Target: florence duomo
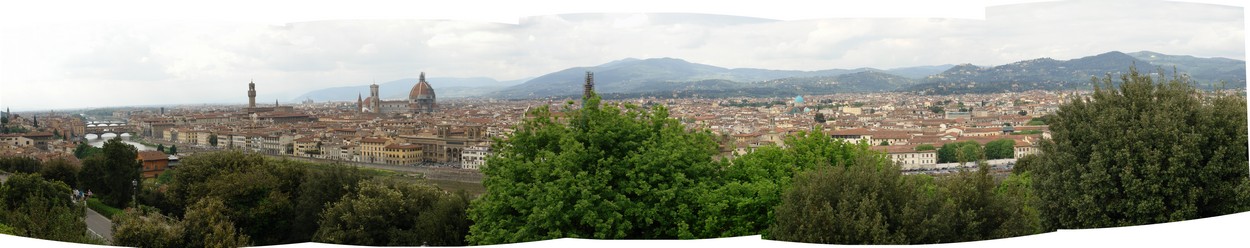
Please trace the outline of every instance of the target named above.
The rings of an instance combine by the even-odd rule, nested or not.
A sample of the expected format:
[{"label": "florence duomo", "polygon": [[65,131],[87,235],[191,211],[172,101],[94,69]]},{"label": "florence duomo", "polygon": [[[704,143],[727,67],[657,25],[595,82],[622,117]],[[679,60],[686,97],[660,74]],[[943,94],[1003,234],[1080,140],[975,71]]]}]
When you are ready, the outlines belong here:
[{"label": "florence duomo", "polygon": [[421,72],[417,83],[411,88],[407,100],[381,100],[380,96],[379,87],[376,83],[370,85],[370,97],[362,99],[358,95],[357,104],[357,108],[359,112],[390,114],[414,113],[413,114],[436,112],[437,108],[436,98],[434,90],[426,80],[424,72]]}]

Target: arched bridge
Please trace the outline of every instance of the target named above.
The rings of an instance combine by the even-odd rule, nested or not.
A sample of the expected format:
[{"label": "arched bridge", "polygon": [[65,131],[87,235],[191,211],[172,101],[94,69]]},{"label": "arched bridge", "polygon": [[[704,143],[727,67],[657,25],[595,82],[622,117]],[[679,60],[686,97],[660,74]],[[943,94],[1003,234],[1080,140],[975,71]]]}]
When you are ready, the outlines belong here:
[{"label": "arched bridge", "polygon": [[92,134],[99,136],[107,133],[111,133],[119,135],[124,134],[122,133],[138,134],[138,129],[132,125],[124,122],[93,122],[87,125],[86,124],[84,136]]}]

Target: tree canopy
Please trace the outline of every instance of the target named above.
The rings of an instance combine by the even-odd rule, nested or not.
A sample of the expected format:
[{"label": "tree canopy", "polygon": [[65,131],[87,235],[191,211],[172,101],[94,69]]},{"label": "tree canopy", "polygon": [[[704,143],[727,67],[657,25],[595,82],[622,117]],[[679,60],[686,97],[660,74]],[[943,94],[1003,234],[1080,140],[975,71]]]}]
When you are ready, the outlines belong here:
[{"label": "tree canopy", "polygon": [[11,176],[0,188],[0,223],[8,227],[8,233],[21,236],[51,240],[85,243],[99,243],[87,235],[86,225],[84,221],[85,216],[80,206],[75,205],[70,198],[71,190],[62,182],[45,180],[37,174],[18,173]]},{"label": "tree canopy", "polygon": [[1048,123],[1054,139],[1041,145],[1041,155],[1026,170],[1035,174],[1033,184],[1040,199],[1043,222],[1048,228],[1094,228],[1161,223],[1229,214],[1245,208],[1244,203],[1238,204],[1236,188],[1247,178],[1246,102],[1244,96],[1199,93],[1188,79],[1179,75],[1168,77],[1161,71],[1156,79],[1133,68],[1114,82],[1111,76],[1094,81],[1095,89],[1091,96],[1075,98],[1069,103],[1061,106]]},{"label": "tree canopy", "polygon": [[127,206],[135,192],[133,183],[140,180],[140,173],[141,165],[137,159],[137,150],[132,146],[123,142],[118,137],[105,142],[100,153],[91,156],[84,159],[80,178],[84,188],[91,191],[95,195],[99,197],[103,203],[116,207],[122,207]]},{"label": "tree canopy", "polygon": [[657,105],[648,110],[627,104],[601,106],[598,96],[588,99],[582,110],[566,106],[563,119],[544,106],[528,113],[529,117],[508,140],[495,143],[496,154],[488,159],[489,166],[482,169],[487,192],[474,202],[469,212],[470,219],[477,223],[471,227],[468,241],[473,244],[511,243],[568,237],[606,239],[650,239],[693,238],[692,228],[699,180],[710,177],[715,171],[710,159],[718,150],[711,134],[706,132],[688,132],[677,120],[668,118],[668,112],[663,106]]},{"label": "tree canopy", "polygon": [[1014,158],[1015,148],[1015,141],[1012,139],[997,139],[999,140],[992,141],[985,144],[984,151],[986,159],[1007,159]]},{"label": "tree canopy", "polygon": [[466,211],[469,204],[468,196],[462,193],[456,194],[445,192],[428,185],[409,183],[396,183],[375,179],[363,183],[357,192],[346,195],[340,200],[327,207],[323,214],[313,240],[319,242],[377,246],[463,246],[470,224],[467,220]]}]

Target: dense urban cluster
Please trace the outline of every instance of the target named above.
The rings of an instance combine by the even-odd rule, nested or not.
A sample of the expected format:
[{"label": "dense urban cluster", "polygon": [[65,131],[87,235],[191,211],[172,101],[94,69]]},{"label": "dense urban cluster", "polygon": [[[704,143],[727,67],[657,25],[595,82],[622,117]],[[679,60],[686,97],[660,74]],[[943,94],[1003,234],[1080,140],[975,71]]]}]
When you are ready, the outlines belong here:
[{"label": "dense urban cluster", "polygon": [[[495,138],[505,138],[530,110],[543,106],[557,108],[574,98],[557,98],[530,100],[460,99],[435,101],[434,92],[422,75],[421,82],[414,86],[408,99],[381,100],[376,86],[366,97],[354,102],[305,102],[296,104],[265,106],[257,105],[255,84],[249,84],[249,106],[185,106],[165,108],[115,108],[106,116],[83,115],[78,113],[32,112],[12,115],[10,129],[24,132],[0,134],[6,153],[48,158],[73,152],[77,144],[106,135],[127,134],[168,153],[175,146],[184,155],[200,151],[236,149],[264,154],[375,164],[440,166],[476,170],[484,166]],[[929,96],[912,93],[852,93],[799,96],[792,98],[688,98],[666,99],[652,98],[610,99],[606,102],[632,103],[642,106],[665,105],[675,119],[692,129],[710,130],[717,135],[721,156],[733,157],[767,145],[785,145],[782,137],[819,127],[832,137],[866,142],[903,164],[903,169],[921,171],[952,168],[953,159],[942,159],[938,149],[948,144],[973,142],[983,146],[997,140],[1011,140],[1011,155],[997,158],[1014,159],[1036,152],[1037,144],[1049,134],[1044,118],[1070,97],[1089,93],[1076,91],[1028,91],[1030,92],[942,96]]]}]

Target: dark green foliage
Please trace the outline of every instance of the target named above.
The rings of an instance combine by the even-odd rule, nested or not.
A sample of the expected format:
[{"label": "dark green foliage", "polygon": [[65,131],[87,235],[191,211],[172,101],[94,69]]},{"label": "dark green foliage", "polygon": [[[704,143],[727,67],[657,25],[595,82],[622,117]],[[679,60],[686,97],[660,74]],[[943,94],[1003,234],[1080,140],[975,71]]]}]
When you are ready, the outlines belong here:
[{"label": "dark green foliage", "polygon": [[[339,200],[349,193],[356,192],[360,182],[368,178],[359,168],[335,165],[323,171],[307,173],[300,186],[295,208],[296,215],[294,222],[299,224],[294,226],[291,231],[293,240],[313,240],[313,234],[319,229],[316,224],[325,208],[329,205]],[[463,233],[455,237],[463,242],[464,233]]]},{"label": "dark green foliage", "polygon": [[186,247],[183,238],[185,230],[180,221],[163,215],[155,211],[142,211],[131,209],[114,219],[113,236],[112,245],[122,246],[162,248],[167,247]]},{"label": "dark green foliage", "polygon": [[941,230],[960,230],[936,242],[959,242],[1002,238],[1041,233],[1040,218],[1036,209],[1032,206],[1036,201],[1029,186],[1031,182],[1028,175],[1013,175],[1000,184],[996,184],[990,174],[988,164],[979,163],[976,171],[964,170],[952,177],[939,180],[945,200],[938,218],[946,218],[933,228]]},{"label": "dark green foliage", "polygon": [[74,152],[75,156],[76,157],[81,160],[93,156],[93,155],[102,153],[101,148],[98,148],[88,145],[87,142],[79,143]]},{"label": "dark green foliage", "polygon": [[1237,190],[1238,197],[1240,204],[1240,208],[1236,211],[1241,212],[1250,211],[1250,180],[1243,180]]},{"label": "dark green foliage", "polygon": [[19,173],[11,176],[0,188],[0,222],[11,228],[11,233],[16,235],[41,239],[74,242],[91,242],[87,235],[82,208],[72,203],[70,198],[71,190],[62,182],[45,180],[36,174]]},{"label": "dark green foliage", "polygon": [[777,220],[769,232],[775,240],[838,244],[917,244],[959,242],[1010,237],[1040,233],[1039,212],[1030,205],[1036,203],[1030,190],[1028,176],[1013,176],[998,185],[988,173],[988,166],[983,163],[977,171],[963,171],[951,177],[935,179],[926,175],[902,175],[895,164],[884,158],[862,157],[845,166],[825,166],[801,173],[796,177],[792,188],[786,191],[776,213]]},{"label": "dark green foliage", "polygon": [[915,147],[916,152],[917,151],[923,151],[936,150],[938,149],[931,144],[922,144]]},{"label": "dark green foliage", "polygon": [[532,118],[519,125],[516,132],[507,140],[495,143],[496,155],[488,159],[490,166],[484,168],[486,193],[472,205],[469,216],[476,224],[471,227],[468,241],[473,244],[509,243],[569,237],[604,239],[657,239],[694,238],[693,227],[698,221],[695,215],[699,182],[711,177],[716,171],[710,160],[718,151],[711,134],[704,132],[688,132],[676,119],[670,119],[666,109],[659,105],[645,111],[632,105],[616,106],[600,106],[598,97],[592,97],[582,110],[566,110],[564,118],[557,118],[546,108],[540,108],[527,114]]},{"label": "dark green foliage", "polygon": [[883,140],[882,142],[877,145],[881,146],[888,146],[891,144],[887,141]]},{"label": "dark green foliage", "polygon": [[85,189],[90,190],[105,204],[116,207],[128,206],[135,191],[133,182],[139,180],[141,165],[137,160],[137,151],[133,146],[123,143],[118,137],[105,142],[101,154],[91,156],[83,160],[83,166],[80,177],[82,185]]},{"label": "dark green foliage", "polygon": [[980,145],[974,141],[964,141],[962,142],[948,143],[943,145],[937,152],[938,156],[938,163],[943,163],[964,162],[975,161],[979,159],[984,155]]},{"label": "dark green foliage", "polygon": [[115,216],[122,214],[123,210],[113,207],[106,205],[99,200],[99,198],[88,198],[87,203],[86,202],[87,207],[95,211],[100,214],[106,218],[111,219]]},{"label": "dark green foliage", "polygon": [[185,232],[183,239],[184,244],[188,247],[237,247],[250,246],[249,236],[238,230],[232,220],[242,216],[231,215],[231,211],[227,207],[222,200],[214,197],[208,197],[197,201],[196,203],[189,207],[182,222]]},{"label": "dark green foliage", "polygon": [[767,238],[772,235],[766,230],[774,221],[774,211],[776,206],[781,203],[782,190],[788,188],[795,173],[819,166],[840,165],[871,154],[867,143],[854,144],[834,139],[818,130],[800,132],[786,138],[785,142],[789,147],[784,149],[773,146],[762,147],[753,152],[737,157],[730,163],[722,162],[717,164],[722,172],[713,177],[701,180],[697,216],[702,219],[701,226],[694,226],[695,236],[703,238],[740,236],[762,234]]},{"label": "dark green foliage", "polygon": [[466,195],[448,193],[428,185],[408,183],[392,183],[376,180],[362,183],[357,192],[346,195],[339,201],[326,208],[321,217],[314,241],[330,243],[377,246],[463,246],[470,224],[467,220],[466,211],[469,203]]},{"label": "dark green foliage", "polygon": [[1007,159],[1014,158],[1015,147],[1015,141],[1011,139],[1001,139],[989,142],[985,146],[985,155],[986,159]]},{"label": "dark green foliage", "polygon": [[211,146],[217,146],[218,142],[218,138],[216,134],[210,134],[209,139],[208,141]]},{"label": "dark green foliage", "polygon": [[916,202],[906,198],[918,195],[911,192],[921,189],[905,186],[897,166],[885,159],[864,157],[847,166],[821,166],[811,171],[801,173],[796,177],[792,188],[788,189],[782,197],[781,205],[776,207],[776,222],[769,231],[770,238],[778,240],[817,243],[858,244],[904,244],[908,243],[902,216],[918,210],[906,204]]},{"label": "dark green foliage", "polygon": [[177,146],[175,145],[171,145],[168,149],[168,154],[177,154]]},{"label": "dark green foliage", "polygon": [[357,183],[367,177],[360,170],[339,165],[323,165],[284,160],[267,159],[260,155],[235,151],[226,151],[211,153],[199,153],[183,159],[179,169],[171,172],[172,181],[167,185],[166,198],[170,204],[165,211],[177,215],[184,212],[187,206],[205,198],[215,198],[222,202],[224,207],[221,211],[241,233],[250,237],[250,241],[260,245],[308,242],[317,228],[318,216],[327,205],[341,198],[344,194],[354,191]]},{"label": "dark green foliage", "polygon": [[157,151],[165,152],[166,149],[165,148],[163,144],[157,144]]},{"label": "dark green foliage", "polygon": [[1129,73],[1122,75],[1117,86],[1110,76],[1095,82],[1095,90],[1092,96],[1080,98],[1062,106],[1049,123],[1053,139],[1041,145],[1042,153],[1037,162],[1028,169],[1034,176],[1033,184],[1040,199],[1043,223],[1048,228],[1092,228],[1150,224],[1217,216],[1236,212],[1245,206],[1238,205],[1236,188],[1247,176],[1246,100],[1240,95],[1203,96],[1182,76],[1152,78],[1131,68]]},{"label": "dark green foliage", "polygon": [[17,230],[14,228],[3,223],[0,223],[0,234],[16,235]]},{"label": "dark green foliage", "polygon": [[41,167],[40,174],[44,179],[59,181],[74,189],[78,189],[78,175],[81,169],[81,167],[72,163],[68,160],[58,157],[50,160]]},{"label": "dark green foliage", "polygon": [[825,115],[822,113],[816,113],[814,119],[815,122],[820,123],[826,123],[827,121]]},{"label": "dark green foliage", "polygon": [[17,173],[35,173],[40,171],[42,166],[41,162],[37,159],[31,157],[21,156],[6,156],[4,157],[0,157],[0,170]]}]

